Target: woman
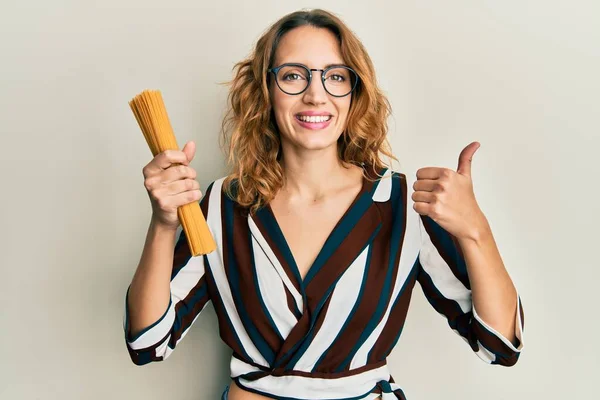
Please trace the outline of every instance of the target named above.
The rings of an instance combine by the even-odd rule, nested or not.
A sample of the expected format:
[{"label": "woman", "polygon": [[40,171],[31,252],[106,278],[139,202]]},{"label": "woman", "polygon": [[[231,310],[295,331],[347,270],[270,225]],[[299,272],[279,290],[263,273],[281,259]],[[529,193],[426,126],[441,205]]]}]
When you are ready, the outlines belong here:
[{"label": "woman", "polygon": [[386,140],[389,104],[377,86],[373,65],[359,40],[336,16],[321,10],[294,12],[275,23],[258,41],[253,56],[237,65],[229,99],[232,107],[224,126],[233,173],[210,184],[200,204],[217,244],[217,250],[203,257],[191,257],[184,234],[175,242],[178,206],[201,199],[195,171],[189,166],[196,149],[192,141],[181,150],[158,154],[144,169],[145,183],[154,209],[143,254],[126,296],[125,334],[130,356],[137,365],[166,359],[211,299],[218,318],[221,339],[232,348],[231,381],[222,397],[233,400],[278,398],[295,399],[406,399],[390,374],[385,361],[401,334],[414,284],[418,281],[431,305],[446,317],[451,328],[468,342],[472,349],[483,361],[508,366],[516,362],[522,347],[523,315],[519,297],[502,263],[485,217],[475,202],[470,176],[470,159],[479,144],[470,144],[460,155],[458,172],[441,168],[422,168],[414,175],[393,171],[380,160],[380,154],[393,158]]}]

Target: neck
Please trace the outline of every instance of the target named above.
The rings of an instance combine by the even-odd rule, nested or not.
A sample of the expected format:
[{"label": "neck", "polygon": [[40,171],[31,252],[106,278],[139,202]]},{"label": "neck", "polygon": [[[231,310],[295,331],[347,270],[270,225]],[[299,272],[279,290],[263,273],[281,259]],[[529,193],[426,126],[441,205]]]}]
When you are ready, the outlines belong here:
[{"label": "neck", "polygon": [[333,158],[330,154],[326,155],[319,155],[311,154],[310,157],[301,158],[297,157],[282,158],[282,164],[285,180],[282,189],[286,197],[293,198],[303,201],[317,201],[327,196],[331,191],[336,189],[330,183],[335,182],[346,183],[349,171],[337,157],[337,153]]}]

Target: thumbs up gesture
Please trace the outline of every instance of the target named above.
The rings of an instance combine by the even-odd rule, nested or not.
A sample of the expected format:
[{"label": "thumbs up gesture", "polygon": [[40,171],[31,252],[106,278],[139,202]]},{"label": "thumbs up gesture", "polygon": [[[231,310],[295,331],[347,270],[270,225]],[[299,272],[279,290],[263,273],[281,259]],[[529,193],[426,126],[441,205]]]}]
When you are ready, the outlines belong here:
[{"label": "thumbs up gesture", "polygon": [[456,171],[447,168],[429,167],[419,169],[416,174],[417,178],[413,186],[414,191],[412,195],[414,210],[421,215],[425,215],[431,218],[443,228],[458,239],[471,239],[476,240],[487,225],[487,221],[475,198],[471,174],[472,157],[481,145],[477,142],[472,142],[461,151],[458,162],[458,167]]}]

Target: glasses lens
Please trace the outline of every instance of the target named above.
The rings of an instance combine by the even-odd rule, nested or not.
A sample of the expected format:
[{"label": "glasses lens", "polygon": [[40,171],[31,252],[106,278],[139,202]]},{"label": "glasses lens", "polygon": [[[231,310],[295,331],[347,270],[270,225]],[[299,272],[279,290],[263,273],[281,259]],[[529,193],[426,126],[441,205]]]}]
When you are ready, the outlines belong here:
[{"label": "glasses lens", "polygon": [[356,73],[351,69],[343,67],[335,67],[326,71],[324,78],[325,88],[332,96],[344,96],[350,93],[353,89],[356,83],[357,77]]},{"label": "glasses lens", "polygon": [[309,79],[309,71],[305,68],[301,66],[287,65],[289,66],[283,66],[279,71],[277,75],[277,82],[281,90],[289,94],[297,94],[305,90],[308,85]]}]

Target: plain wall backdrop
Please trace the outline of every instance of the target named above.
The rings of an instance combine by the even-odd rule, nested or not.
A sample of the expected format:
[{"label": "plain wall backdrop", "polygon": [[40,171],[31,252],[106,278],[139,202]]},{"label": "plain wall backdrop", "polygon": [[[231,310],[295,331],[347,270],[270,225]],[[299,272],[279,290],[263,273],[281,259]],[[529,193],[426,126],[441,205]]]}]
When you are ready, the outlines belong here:
[{"label": "plain wall backdrop", "polygon": [[193,138],[199,145],[194,163],[202,189],[227,171],[218,140],[228,87],[218,84],[231,78],[233,64],[247,56],[261,33],[279,17],[302,8],[321,7],[338,14],[362,40],[374,61],[380,85],[391,101],[390,140],[401,172],[412,173],[424,166],[456,168],[460,151],[473,140],[482,143],[472,162],[476,198],[490,223],[506,266],[521,295],[525,312],[525,347],[518,364],[510,368],[486,365],[428,304],[417,284],[403,335],[388,360],[392,374],[411,400],[456,399],[589,399],[597,397],[597,381],[600,376],[598,334],[598,260],[600,112],[600,4],[596,1],[280,1],[126,0],[82,1],[2,0],[0,15],[0,224],[0,398],[9,400],[132,399],[216,400],[229,380],[229,350],[220,342],[213,306],[209,306],[168,360],[138,368],[129,360],[122,331],[125,292],[139,260],[151,212],[141,170],[152,157],[127,102],[144,89],[161,89],[180,146]]}]

